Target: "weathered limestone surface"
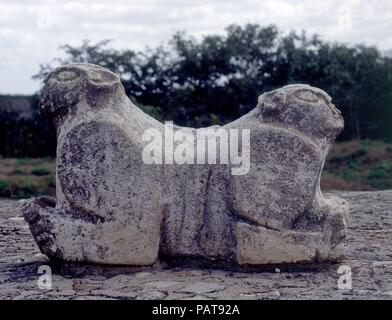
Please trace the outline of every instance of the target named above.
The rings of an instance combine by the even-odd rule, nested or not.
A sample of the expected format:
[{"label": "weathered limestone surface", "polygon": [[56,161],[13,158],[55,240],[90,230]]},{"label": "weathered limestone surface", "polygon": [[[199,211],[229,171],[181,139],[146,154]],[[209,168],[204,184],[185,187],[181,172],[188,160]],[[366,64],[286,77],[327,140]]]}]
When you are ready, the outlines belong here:
[{"label": "weathered limestone surface", "polygon": [[[257,272],[241,272],[233,270],[187,267],[169,267],[162,264],[157,268],[148,267],[140,268],[99,266],[68,263],[60,265],[56,268],[39,250],[21,213],[21,203],[10,200],[0,200],[0,299],[228,299],[392,299],[392,191],[381,192],[347,192],[338,194],[349,201],[350,209],[347,239],[344,246],[345,258],[337,264],[281,266],[278,271],[273,267],[264,268]],[[45,264],[53,267],[52,290],[40,290],[37,285],[39,267]],[[352,290],[339,290],[337,286],[339,275],[337,271],[341,264],[352,268]]]},{"label": "weathered limestone surface", "polygon": [[250,130],[250,151],[241,143],[239,151],[250,152],[249,172],[244,175],[231,175],[235,164],[146,164],[141,156],[147,143],[142,139],[145,130],[153,128],[163,134],[165,126],[139,110],[126,96],[118,76],[103,68],[88,64],[74,64],[60,68],[48,76],[42,94],[42,108],[52,115],[57,129],[57,162],[56,199],[41,197],[28,202],[24,208],[24,218],[29,222],[31,231],[42,252],[49,257],[68,261],[120,265],[151,265],[157,262],[158,256],[164,260],[188,258],[234,265],[256,265],[339,260],[342,255],[342,244],[346,235],[347,203],[338,197],[324,198],[319,187],[320,178],[326,156],[336,137],[343,128],[343,119],[327,94],[319,89],[305,85],[291,85],[260,95],[256,108],[246,115],[222,128],[229,130]]}]

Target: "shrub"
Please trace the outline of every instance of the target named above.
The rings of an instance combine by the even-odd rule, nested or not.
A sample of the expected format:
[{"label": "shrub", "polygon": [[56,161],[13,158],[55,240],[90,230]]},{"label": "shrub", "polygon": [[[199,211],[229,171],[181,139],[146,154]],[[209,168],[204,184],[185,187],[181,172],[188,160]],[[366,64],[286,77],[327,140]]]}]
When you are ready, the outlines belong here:
[{"label": "shrub", "polygon": [[381,179],[392,178],[392,164],[386,161],[384,161],[375,167],[370,170],[368,175],[368,179]]},{"label": "shrub", "polygon": [[347,162],[352,163],[357,163],[358,159],[368,154],[368,149],[366,148],[360,148],[358,149],[353,151],[347,154],[344,154],[338,153],[329,158],[329,162],[332,163],[336,164],[340,164],[347,161]]},{"label": "shrub", "polygon": [[20,175],[26,173],[21,169],[23,168],[17,167],[13,170],[12,174],[16,175]]},{"label": "shrub", "polygon": [[46,182],[49,187],[55,187],[56,185],[56,179],[54,174],[50,175],[46,177]]},{"label": "shrub", "polygon": [[19,179],[18,178],[16,188],[13,195],[16,198],[26,198],[39,195],[39,187],[37,183],[29,177],[23,177]]},{"label": "shrub", "polygon": [[15,190],[19,187],[18,186],[17,182],[11,179],[0,179],[0,196],[13,198]]},{"label": "shrub", "polygon": [[385,161],[384,161],[375,167],[370,170],[367,177],[371,186],[378,189],[387,189],[392,188],[392,163]]},{"label": "shrub", "polygon": [[31,170],[31,173],[38,176],[48,175],[52,172],[47,168],[43,167],[38,167]]},{"label": "shrub", "polygon": [[390,155],[392,156],[392,144],[388,144],[386,148],[386,152]]},{"label": "shrub", "polygon": [[340,154],[337,154],[335,155],[331,157],[330,156],[329,162],[335,164],[343,162],[344,158],[344,156]]},{"label": "shrub", "polygon": [[352,152],[348,157],[352,159],[356,159],[366,155],[368,154],[368,149],[364,148],[359,148],[361,149],[358,149]]},{"label": "shrub", "polygon": [[9,189],[8,191],[9,181],[6,179],[0,179],[0,196],[3,197],[9,196]]},{"label": "shrub", "polygon": [[342,175],[341,175],[344,180],[351,181],[355,179],[355,171],[351,169],[344,169],[342,173]]}]

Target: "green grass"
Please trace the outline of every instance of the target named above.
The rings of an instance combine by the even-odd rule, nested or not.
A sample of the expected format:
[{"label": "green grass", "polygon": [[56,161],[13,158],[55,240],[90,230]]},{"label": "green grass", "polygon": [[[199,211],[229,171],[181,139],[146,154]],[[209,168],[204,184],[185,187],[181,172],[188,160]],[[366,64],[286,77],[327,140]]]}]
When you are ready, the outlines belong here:
[{"label": "green grass", "polygon": [[41,195],[49,195],[53,196],[55,193],[55,160],[48,158],[36,158],[38,159],[26,158],[13,159],[5,158],[0,158],[0,197],[4,197],[18,199]]},{"label": "green grass", "polygon": [[362,141],[354,141],[338,143],[334,145],[327,159],[325,166],[321,183],[323,190],[369,190],[392,189],[392,145],[377,141],[364,140]]}]

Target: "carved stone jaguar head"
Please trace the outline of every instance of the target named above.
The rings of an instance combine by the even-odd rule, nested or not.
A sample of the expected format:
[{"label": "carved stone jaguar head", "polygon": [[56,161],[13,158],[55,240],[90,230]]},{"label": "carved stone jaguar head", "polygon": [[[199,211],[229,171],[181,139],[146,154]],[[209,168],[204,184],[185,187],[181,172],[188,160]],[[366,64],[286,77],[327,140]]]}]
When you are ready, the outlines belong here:
[{"label": "carved stone jaguar head", "polygon": [[258,107],[264,122],[277,123],[285,126],[290,129],[296,130],[326,145],[332,144],[336,137],[344,129],[344,121],[339,110],[335,106],[332,102],[330,96],[322,90],[308,85],[298,84],[294,85],[289,85],[276,90],[265,93],[258,98]]},{"label": "carved stone jaguar head", "polygon": [[125,93],[119,77],[110,71],[102,67],[96,65],[84,63],[76,63],[61,67],[50,73],[45,80],[43,89],[41,91],[41,99],[40,103],[42,111],[50,113],[53,117],[60,117],[75,110],[75,106],[81,102],[85,102],[92,108],[105,104],[110,104],[110,98],[117,96],[117,93]]}]

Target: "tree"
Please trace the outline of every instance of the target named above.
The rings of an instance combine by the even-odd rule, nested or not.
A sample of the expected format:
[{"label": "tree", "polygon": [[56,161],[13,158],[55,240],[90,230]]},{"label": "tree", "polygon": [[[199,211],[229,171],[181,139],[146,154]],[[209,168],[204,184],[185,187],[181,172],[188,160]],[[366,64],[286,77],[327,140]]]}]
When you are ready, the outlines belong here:
[{"label": "tree", "polygon": [[361,45],[349,46],[344,44],[325,42],[315,36],[307,36],[305,32],[300,33],[292,32],[283,36],[275,26],[262,27],[256,24],[248,24],[244,26],[232,25],[227,27],[224,35],[207,35],[200,40],[181,32],[175,33],[167,44],[140,52],[110,49],[108,40],[93,44],[85,40],[79,48],[66,45],[62,47],[67,57],[41,66],[40,73],[34,77],[42,80],[55,66],[73,62],[90,62],[106,67],[120,75],[127,94],[144,109],[163,120],[172,120],[178,124],[190,126],[202,126],[227,123],[239,117],[254,107],[259,94],[295,82],[307,83],[322,88],[332,96],[336,105],[341,109],[346,121],[346,128],[340,138],[344,140],[370,138],[392,140],[392,58],[382,55],[378,49]]}]

